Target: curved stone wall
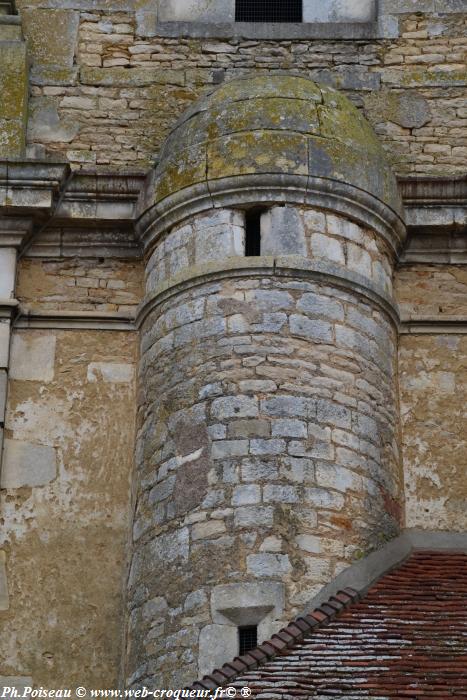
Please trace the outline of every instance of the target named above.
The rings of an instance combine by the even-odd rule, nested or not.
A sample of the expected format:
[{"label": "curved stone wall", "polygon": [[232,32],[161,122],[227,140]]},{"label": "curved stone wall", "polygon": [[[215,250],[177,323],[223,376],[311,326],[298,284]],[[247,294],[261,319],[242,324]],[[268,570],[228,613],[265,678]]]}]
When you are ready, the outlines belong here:
[{"label": "curved stone wall", "polygon": [[[369,230],[340,217],[318,211],[288,207],[271,209],[263,238],[272,255],[255,258],[239,257],[243,234],[241,212],[212,211],[169,232],[148,260],[147,303],[142,315],[142,333],[134,554],[129,581],[130,623],[127,667],[130,684],[180,687],[237,654],[237,626],[256,623],[263,639],[305,606],[307,601],[354,559],[398,533],[401,492],[396,375],[396,334],[390,297],[390,250]],[[284,255],[279,234],[271,236],[275,216],[288,216],[287,240],[301,248]]]}]

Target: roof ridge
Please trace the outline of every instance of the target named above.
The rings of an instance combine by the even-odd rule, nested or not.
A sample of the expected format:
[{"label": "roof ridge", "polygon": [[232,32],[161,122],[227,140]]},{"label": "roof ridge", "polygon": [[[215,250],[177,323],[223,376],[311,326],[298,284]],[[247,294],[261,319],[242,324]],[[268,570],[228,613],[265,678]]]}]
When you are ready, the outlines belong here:
[{"label": "roof ridge", "polygon": [[361,593],[350,587],[345,587],[332,596],[325,602],[311,612],[298,616],[270,638],[244,655],[235,657],[232,661],[226,663],[219,669],[215,669],[212,673],[193,683],[188,689],[196,689],[213,690],[224,684],[235,680],[243,672],[257,669],[265,663],[291,649],[309,635],[312,630],[323,627],[351,605],[364,597]]}]

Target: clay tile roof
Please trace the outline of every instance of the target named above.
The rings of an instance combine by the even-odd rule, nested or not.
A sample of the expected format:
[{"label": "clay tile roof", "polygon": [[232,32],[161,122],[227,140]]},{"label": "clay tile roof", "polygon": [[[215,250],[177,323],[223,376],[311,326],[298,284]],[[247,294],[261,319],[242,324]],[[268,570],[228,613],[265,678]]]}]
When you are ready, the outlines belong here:
[{"label": "clay tile roof", "polygon": [[[467,699],[467,554],[421,551],[413,553],[402,565],[386,574],[374,584],[360,601],[358,593],[348,588],[337,594],[317,611],[297,619],[275,636],[285,643],[281,650],[276,646],[273,656],[270,642],[260,646],[268,653],[249,652],[258,661],[255,669],[241,671],[226,684],[238,689],[249,687],[252,698],[292,700],[311,698],[318,700],[357,700],[362,698],[444,700],[450,698]],[[203,687],[204,679],[195,685]]]}]

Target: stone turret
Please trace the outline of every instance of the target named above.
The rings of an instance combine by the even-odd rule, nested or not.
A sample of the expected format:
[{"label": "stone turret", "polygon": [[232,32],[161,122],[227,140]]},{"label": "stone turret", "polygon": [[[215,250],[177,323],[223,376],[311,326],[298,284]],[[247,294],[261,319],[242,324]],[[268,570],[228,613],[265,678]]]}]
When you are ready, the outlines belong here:
[{"label": "stone turret", "polygon": [[180,687],[238,654],[238,628],[256,626],[259,643],[306,606],[309,600],[352,561],[398,533],[401,517],[401,483],[396,372],[397,313],[392,296],[392,269],[405,232],[397,185],[374,133],[355,107],[336,91],[300,77],[277,75],[231,81],[194,104],[174,127],[148,186],[139,228],[146,247],[146,299],[140,310],[141,344],[138,439],[132,562],[128,585],[129,615],[126,668],[130,685]]}]

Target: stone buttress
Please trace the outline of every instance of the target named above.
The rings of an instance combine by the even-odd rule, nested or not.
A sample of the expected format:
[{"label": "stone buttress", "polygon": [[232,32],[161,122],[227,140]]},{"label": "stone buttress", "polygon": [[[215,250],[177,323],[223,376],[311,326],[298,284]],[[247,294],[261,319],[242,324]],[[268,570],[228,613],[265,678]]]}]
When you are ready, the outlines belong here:
[{"label": "stone buttress", "polygon": [[140,310],[141,351],[133,555],[128,585],[129,614],[126,668],[129,686],[181,687],[238,654],[238,629],[254,625],[260,643],[295,614],[300,613],[314,594],[352,562],[399,533],[402,495],[396,370],[397,314],[392,295],[393,265],[405,234],[397,185],[374,133],[353,105],[338,92],[298,77],[282,75],[240,79],[226,84],[194,104],[175,125],[148,186],[139,225],[146,250],[146,299]]}]

